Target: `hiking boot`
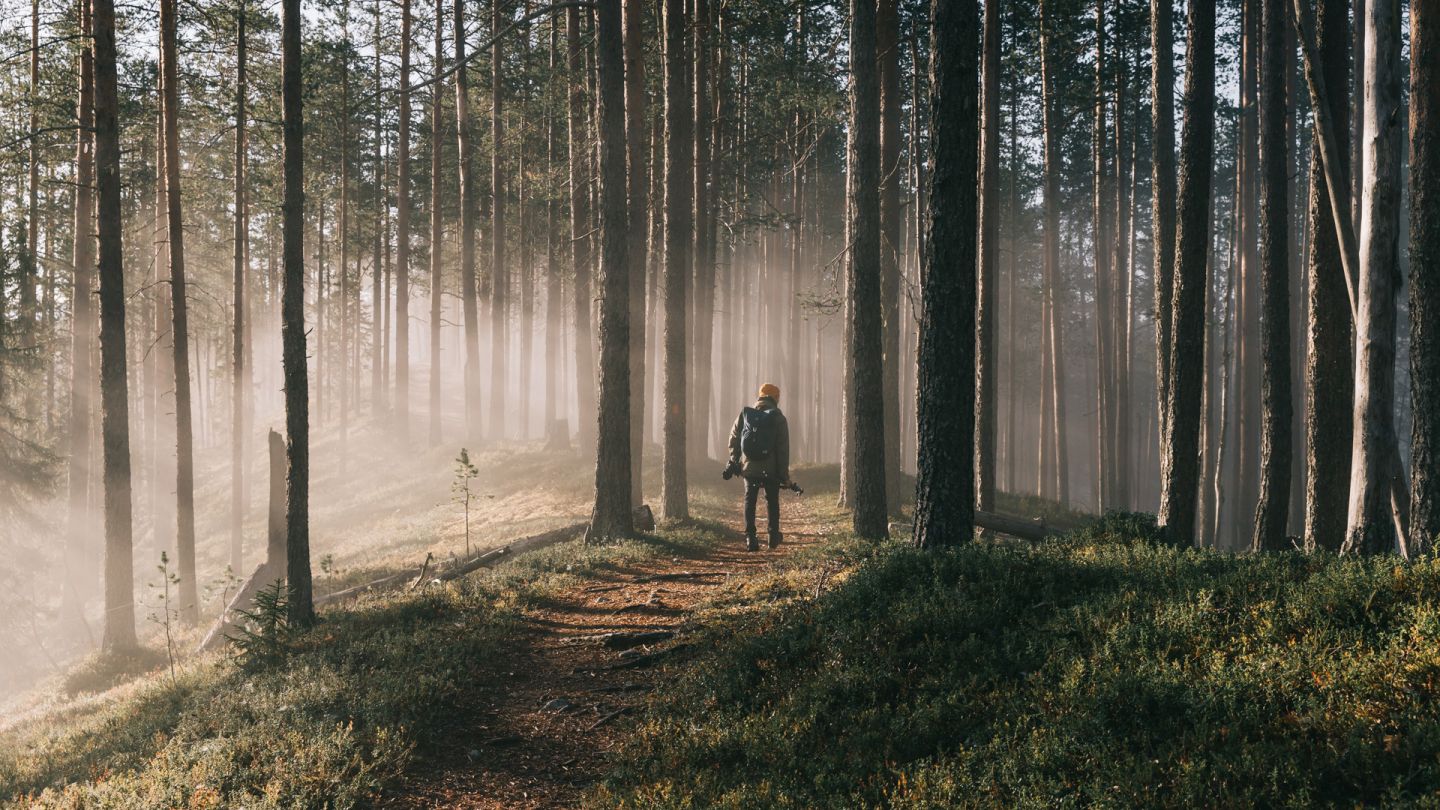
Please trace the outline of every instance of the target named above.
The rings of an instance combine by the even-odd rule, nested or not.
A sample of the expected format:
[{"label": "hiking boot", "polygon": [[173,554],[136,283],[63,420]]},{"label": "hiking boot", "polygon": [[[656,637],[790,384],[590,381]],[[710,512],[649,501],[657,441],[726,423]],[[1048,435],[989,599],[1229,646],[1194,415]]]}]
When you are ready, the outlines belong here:
[{"label": "hiking boot", "polygon": [[760,548],[757,536],[751,535],[747,537],[747,550],[751,552],[758,551]]},{"label": "hiking boot", "polygon": [[775,549],[782,543],[782,535],[778,532],[769,534],[768,545],[770,549]]}]

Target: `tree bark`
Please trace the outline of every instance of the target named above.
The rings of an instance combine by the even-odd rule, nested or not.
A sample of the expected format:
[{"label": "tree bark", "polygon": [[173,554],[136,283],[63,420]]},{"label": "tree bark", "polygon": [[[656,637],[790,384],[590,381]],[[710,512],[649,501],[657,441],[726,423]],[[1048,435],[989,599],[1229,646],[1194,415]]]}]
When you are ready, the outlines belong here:
[{"label": "tree bark", "polygon": [[1368,0],[1365,19],[1364,104],[1365,131],[1361,212],[1358,314],[1356,325],[1355,396],[1353,415],[1352,460],[1346,539],[1341,551],[1371,554],[1395,551],[1406,554],[1405,538],[1393,525],[1391,504],[1396,438],[1393,426],[1396,302],[1399,283],[1398,246],[1401,161],[1400,16],[1399,0]]},{"label": "tree bark", "polygon": [[[854,490],[850,493],[854,532],[862,538],[878,539],[887,536],[886,464],[883,386],[883,325],[881,309],[881,251],[878,189],[880,184],[880,105],[876,58],[876,10],[874,0],[851,0],[850,45],[851,99],[849,144],[851,172],[849,177],[850,227],[846,293],[849,309],[851,373],[851,401],[853,405]],[[965,407],[973,410],[973,398],[965,402]]]},{"label": "tree bark", "polygon": [[[894,516],[900,513],[902,476],[900,386],[903,367],[909,355],[901,350],[902,310],[901,302],[902,212],[900,188],[903,176],[900,170],[902,99],[899,72],[899,0],[878,0],[876,12],[876,41],[880,95],[880,171],[879,200],[883,366],[884,439],[887,511]],[[987,431],[984,427],[979,438],[982,456],[976,463],[988,466],[992,473],[978,480],[989,480],[993,490],[994,435],[992,419]],[[980,340],[993,337],[994,315],[992,299],[990,308],[981,307]],[[981,396],[990,395],[989,404],[993,416],[993,381],[984,372],[994,370],[991,366],[980,371]],[[981,267],[981,290],[988,293],[994,283],[993,255],[990,262]],[[993,218],[993,199],[987,209]],[[988,360],[981,359],[982,366],[988,366]]]},{"label": "tree bark", "polygon": [[476,200],[474,154],[469,107],[465,31],[464,0],[455,0],[453,8],[454,50],[457,68],[455,73],[457,134],[460,193],[460,266],[466,351],[464,374],[467,436],[472,444],[479,442],[482,435],[479,347],[478,296],[476,273]]},{"label": "tree bark", "polygon": [[187,624],[198,622],[198,599],[196,581],[193,445],[188,319],[180,169],[181,160],[178,129],[178,61],[176,0],[162,0],[160,22],[162,39],[161,64],[163,87],[162,100],[164,124],[165,175],[169,253],[176,435],[177,554],[181,619]]},{"label": "tree bark", "polygon": [[[66,573],[63,597],[69,616],[80,616],[88,591],[94,583],[93,523],[90,510],[91,438],[93,423],[94,366],[91,359],[96,329],[93,295],[95,283],[95,215],[94,68],[92,48],[82,47],[79,54],[75,180],[72,316],[71,389],[68,468],[69,524],[66,546]],[[79,29],[83,37],[91,36],[91,0],[79,0]]]},{"label": "tree bark", "polygon": [[410,300],[410,246],[412,213],[410,151],[411,117],[412,113],[410,84],[412,36],[411,0],[401,0],[401,26],[398,129],[397,136],[397,208],[396,221],[397,241],[395,265],[395,376],[394,415],[398,438],[402,445],[408,444],[410,424],[410,360],[409,356]]},{"label": "tree bark", "polygon": [[691,97],[686,68],[686,42],[688,25],[684,0],[663,0],[665,48],[665,76],[664,80],[666,135],[665,183],[664,376],[665,415],[663,427],[662,514],[671,520],[688,518],[687,453],[687,374],[686,370],[688,281],[690,272],[692,179],[690,162],[693,158]]},{"label": "tree bark", "polygon": [[1254,550],[1283,551],[1290,546],[1286,532],[1289,508],[1292,439],[1291,432],[1292,406],[1290,384],[1289,219],[1287,179],[1289,171],[1288,137],[1286,131],[1287,102],[1285,59],[1286,0],[1262,0],[1262,31],[1259,99],[1260,221],[1260,296],[1263,375],[1262,384],[1262,436],[1259,498],[1255,515]]},{"label": "tree bark", "polygon": [[[1308,289],[1309,303],[1305,435],[1307,452],[1304,538],[1306,547],[1338,552],[1344,539],[1351,459],[1353,395],[1353,321],[1351,315],[1351,291],[1345,270],[1347,259],[1338,237],[1326,175],[1324,135],[1317,115],[1314,140],[1316,154],[1310,170],[1310,224]],[[1350,80],[1347,53],[1350,42],[1346,0],[1319,0],[1315,44],[1318,60],[1306,59],[1309,70],[1322,70],[1325,86],[1342,92]],[[1328,112],[1334,159],[1333,173],[1340,201],[1349,203],[1349,107],[1345,93],[1332,91],[1324,100],[1312,96],[1312,106],[1319,115]],[[1299,33],[1308,51],[1310,32],[1303,30]],[[1348,209],[1338,222],[1350,225]]]},{"label": "tree bark", "polygon": [[595,483],[596,497],[587,542],[601,542],[633,535],[631,484],[630,374],[629,274],[631,270],[628,254],[631,236],[627,208],[625,86],[621,0],[599,0],[596,40],[599,100],[601,224],[601,279],[599,401]]},{"label": "tree bark", "polygon": [[491,56],[491,120],[492,147],[491,184],[492,201],[491,240],[492,255],[491,326],[491,369],[490,432],[492,440],[501,441],[507,436],[506,411],[509,308],[509,271],[506,263],[507,193],[508,180],[505,167],[506,134],[503,112],[503,74],[504,52],[500,35],[506,16],[502,12],[503,0],[491,0],[491,26],[493,41]]},{"label": "tree bark", "polygon": [[588,165],[589,144],[585,116],[589,103],[586,97],[586,69],[584,64],[579,9],[573,7],[566,10],[567,30],[567,61],[571,214],[571,236],[574,306],[575,375],[578,409],[577,428],[581,450],[595,446],[596,390],[595,360],[591,324],[592,293],[591,288],[592,261],[590,235],[592,229]]},{"label": "tree bark", "polygon": [[[933,0],[931,7],[932,63],[929,101],[932,171],[927,220],[927,255],[922,267],[922,317],[919,336],[918,459],[914,543],[921,548],[955,545],[970,540],[974,532],[975,488],[975,419],[977,218],[976,191],[979,134],[977,130],[977,11],[975,0]],[[987,42],[990,36],[991,12],[987,11]]]},{"label": "tree bark", "polygon": [[1167,405],[1169,430],[1166,443],[1160,521],[1175,541],[1185,545],[1194,545],[1198,481],[1199,419],[1203,379],[1209,214],[1214,112],[1215,32],[1215,0],[1196,0],[1189,6],[1187,51],[1189,58],[1183,101],[1185,121],[1181,144],[1170,382]]},{"label": "tree bark", "polygon": [[112,653],[136,648],[134,617],[131,476],[129,439],[123,257],[120,161],[120,133],[118,121],[117,56],[113,0],[92,0],[93,49],[94,53],[96,187],[98,199],[98,249],[105,542],[105,617],[102,649]]},{"label": "tree bark", "polygon": [[443,0],[435,0],[434,54],[435,72],[432,89],[430,187],[429,213],[430,217],[429,252],[430,269],[429,336],[430,340],[429,397],[429,442],[432,447],[438,445],[442,440],[441,371],[441,330],[443,283],[443,244],[442,175],[444,132],[443,94],[441,77],[443,73]]},{"label": "tree bark", "polygon": [[1174,115],[1173,110],[1174,78],[1173,38],[1173,0],[1151,0],[1151,32],[1152,74],[1151,84],[1152,216],[1155,292],[1156,370],[1159,438],[1162,446],[1168,442],[1167,414],[1174,277],[1175,215]]},{"label": "tree bark", "polygon": [[245,498],[245,439],[248,422],[248,393],[251,372],[246,362],[246,271],[248,260],[248,210],[246,168],[247,128],[246,95],[246,28],[248,9],[245,1],[241,0],[236,14],[237,28],[235,117],[236,125],[234,160],[234,200],[235,212],[234,233],[232,361],[232,465],[230,566],[233,573],[241,572],[243,563],[243,525]]},{"label": "tree bark", "polygon": [[[998,366],[996,338],[999,274],[998,256],[1000,203],[999,172],[1000,150],[1000,94],[999,90],[1001,25],[998,0],[989,0],[984,8],[981,126],[979,233],[978,253],[979,257],[975,385],[977,389],[975,434],[976,450],[975,466],[976,496],[975,509],[995,511]],[[1007,435],[1007,442],[1014,441],[1012,433]],[[898,395],[893,406],[899,407]]]},{"label": "tree bark", "polygon": [[[692,189],[695,203],[692,222],[694,267],[693,272],[694,285],[691,297],[693,355],[689,363],[693,386],[688,401],[692,412],[687,428],[692,443],[686,457],[695,460],[708,460],[713,375],[714,313],[716,273],[713,244],[709,240],[709,227],[714,213],[711,186],[711,136],[712,114],[710,88],[711,28],[709,0],[692,0],[693,58],[689,67],[694,91],[692,143],[694,152]],[[774,357],[778,360],[784,349],[776,340]]]},{"label": "tree bark", "polygon": [[1440,530],[1440,424],[1440,312],[1440,226],[1434,215],[1440,208],[1440,135],[1434,128],[1440,109],[1440,26],[1440,12],[1430,6],[1435,0],[1413,0],[1411,6],[1410,156],[1410,349],[1411,393],[1413,408],[1411,494],[1412,504],[1409,552],[1416,555],[1433,550]]},{"label": "tree bark", "polygon": [[626,131],[628,159],[628,268],[629,293],[630,455],[631,494],[632,506],[639,506],[643,501],[643,462],[645,437],[646,267],[649,177],[648,154],[649,125],[647,106],[643,21],[645,4],[642,0],[625,0],[623,9]]},{"label": "tree bark", "polygon": [[[1042,340],[1046,343],[1050,360],[1048,385],[1051,405],[1048,429],[1042,429],[1040,439],[1042,447],[1049,447],[1049,458],[1054,467],[1054,494],[1062,504],[1069,504],[1067,439],[1063,355],[1063,311],[1061,307],[1059,234],[1060,174],[1063,169],[1058,133],[1059,101],[1056,97],[1054,60],[1049,0],[1042,0],[1040,8],[1041,50],[1042,118],[1044,163],[1044,209],[1045,225],[1043,303],[1048,312]],[[1046,451],[1041,452],[1042,497],[1046,489]]]},{"label": "tree bark", "polygon": [[314,615],[309,546],[309,445],[308,382],[304,312],[303,230],[304,226],[304,135],[301,63],[300,0],[282,0],[282,123],[284,155],[283,176],[283,266],[282,333],[287,444],[286,521],[287,575],[289,590],[288,611],[291,623],[304,628],[314,623]]}]

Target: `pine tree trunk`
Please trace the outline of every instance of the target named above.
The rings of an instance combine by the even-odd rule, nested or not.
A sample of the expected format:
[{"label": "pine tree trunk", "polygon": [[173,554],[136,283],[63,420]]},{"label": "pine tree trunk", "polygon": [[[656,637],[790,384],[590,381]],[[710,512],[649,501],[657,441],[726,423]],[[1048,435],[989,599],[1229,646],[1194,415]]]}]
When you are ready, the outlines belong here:
[{"label": "pine tree trunk", "polygon": [[410,345],[409,340],[410,318],[410,246],[412,207],[410,162],[411,106],[410,82],[412,23],[411,0],[401,0],[401,26],[398,129],[397,136],[397,191],[395,279],[395,375],[394,418],[401,446],[408,444],[410,425]]},{"label": "pine tree trunk", "polygon": [[1399,282],[1398,247],[1402,150],[1400,111],[1400,9],[1398,0],[1368,0],[1365,19],[1364,112],[1365,131],[1360,231],[1358,318],[1356,323],[1355,396],[1353,415],[1352,461],[1346,535],[1342,551],[1369,554],[1396,551],[1406,554],[1406,539],[1392,522],[1391,503],[1396,440],[1393,424],[1396,304]]},{"label": "pine tree trunk", "polygon": [[[388,178],[385,157],[385,137],[382,130],[383,102],[381,67],[382,56],[380,0],[375,0],[373,7],[374,31],[373,41],[374,147],[375,152],[373,180],[376,206],[380,209],[375,215],[371,275],[371,387],[370,396],[372,412],[377,416],[386,410],[384,385],[386,378],[386,365],[385,341],[387,332],[385,315],[388,308],[388,217],[389,207],[386,185]],[[357,325],[359,320],[360,306],[357,299]],[[359,372],[359,364],[357,359],[357,376]]]},{"label": "pine tree trunk", "polygon": [[134,619],[131,474],[129,439],[123,257],[117,59],[113,0],[92,0],[92,17],[95,94],[95,182],[98,200],[98,252],[104,500],[105,562],[105,616],[102,649],[111,652],[127,651],[137,646]]},{"label": "pine tree trunk", "polygon": [[1042,484],[1042,497],[1048,488],[1063,505],[1069,505],[1068,481],[1069,477],[1064,383],[1063,316],[1060,270],[1060,224],[1059,220],[1061,157],[1058,131],[1059,101],[1056,97],[1055,70],[1052,38],[1055,34],[1050,29],[1048,0],[1043,0],[1040,7],[1041,27],[1041,46],[1042,122],[1044,146],[1044,191],[1045,218],[1044,301],[1049,313],[1043,341],[1048,344],[1050,402],[1049,427],[1040,434],[1042,445],[1048,444],[1054,476],[1046,476],[1042,465],[1042,482],[1049,478],[1056,483],[1052,489]]},{"label": "pine tree trunk", "polygon": [[1168,442],[1167,413],[1174,277],[1175,217],[1174,117],[1173,108],[1174,73],[1172,20],[1173,16],[1173,0],[1151,0],[1151,32],[1152,76],[1151,82],[1152,216],[1155,292],[1156,374],[1159,436],[1162,446]]},{"label": "pine tree trunk", "polygon": [[621,0],[598,0],[597,54],[600,152],[599,173],[601,199],[601,283],[598,442],[596,450],[596,498],[587,543],[629,537],[632,533],[630,397],[629,276],[631,268],[628,255],[631,236],[628,219],[625,122],[625,84]]},{"label": "pine tree trunk", "polygon": [[198,596],[196,583],[193,442],[186,279],[180,177],[180,154],[178,128],[178,95],[177,12],[175,0],[161,0],[161,12],[163,93],[162,98],[164,124],[165,176],[169,248],[176,435],[177,554],[181,619],[189,625],[198,621]]},{"label": "pine tree trunk", "polygon": [[687,20],[684,0],[663,0],[664,33],[666,42],[664,83],[666,134],[665,186],[664,375],[665,418],[663,427],[662,514],[671,520],[688,518],[687,449],[687,329],[686,318],[691,242],[692,165],[693,154],[691,96],[686,67]]},{"label": "pine tree trunk", "polygon": [[[876,10],[874,0],[851,0],[851,81],[849,149],[851,153],[849,187],[851,227],[847,267],[846,297],[849,307],[851,375],[854,433],[852,437],[854,468],[852,502],[854,531],[858,537],[876,539],[887,536],[886,466],[883,361],[883,322],[881,308],[881,259],[879,198],[880,174],[880,105],[876,58]],[[973,398],[965,406],[973,411]]]},{"label": "pine tree trunk", "polygon": [[643,501],[643,462],[645,438],[646,332],[646,284],[649,175],[648,152],[650,129],[648,118],[643,24],[645,12],[644,0],[625,0],[623,9],[626,131],[628,159],[628,234],[630,421],[631,504],[638,507]]},{"label": "pine tree trunk", "polygon": [[582,454],[595,446],[596,414],[596,379],[591,317],[592,300],[591,281],[592,263],[590,234],[592,230],[590,178],[587,173],[589,140],[586,136],[586,115],[589,105],[586,95],[586,71],[584,63],[579,8],[570,8],[566,10],[567,30],[567,61],[571,214],[571,232],[574,308],[575,380],[578,406],[577,433]]},{"label": "pine tree trunk", "polygon": [[[563,349],[560,344],[563,339],[562,321],[564,308],[561,270],[558,258],[559,218],[556,194],[547,194],[546,257],[546,357],[545,405],[547,440],[553,440],[552,429],[558,420],[563,420],[565,410],[562,404],[563,388],[561,382]],[[546,167],[548,176],[555,177],[560,159],[556,117],[552,108],[546,114]],[[558,43],[559,31],[558,18],[550,21],[548,57],[549,74],[552,78],[558,74]],[[565,435],[567,443],[569,433],[567,428]]]},{"label": "pine tree trunk", "polygon": [[[974,0],[933,0],[931,7],[932,62],[929,104],[932,171],[927,222],[927,255],[923,267],[918,386],[918,465],[914,543],[921,548],[955,545],[971,540],[974,528],[975,478],[976,290],[977,232],[976,190],[979,137],[977,129],[978,13]],[[999,16],[987,14],[987,26]]]},{"label": "pine tree trunk", "polygon": [[430,217],[429,251],[430,277],[429,335],[430,339],[429,398],[429,441],[431,446],[437,446],[442,440],[441,374],[441,328],[443,293],[443,245],[442,174],[444,134],[443,130],[444,118],[441,76],[443,69],[443,0],[435,0],[434,54],[435,70],[431,110]]},{"label": "pine tree trunk", "polygon": [[1131,130],[1125,119],[1130,69],[1128,53],[1121,49],[1117,65],[1114,138],[1115,158],[1114,229],[1111,265],[1112,289],[1113,370],[1112,389],[1113,414],[1113,502],[1118,509],[1134,509],[1131,479],[1132,440],[1131,371],[1133,277],[1133,235],[1132,176],[1134,157]]},{"label": "pine tree trunk", "polygon": [[[338,366],[339,442],[339,465],[341,473],[345,472],[348,459],[348,434],[351,382],[349,377],[351,350],[349,339],[352,322],[358,326],[359,312],[351,321],[350,254],[350,153],[351,137],[349,125],[352,114],[349,85],[351,70],[348,55],[341,60],[339,190],[338,232],[340,245],[339,273]],[[342,30],[342,41],[349,42],[349,0],[341,0]],[[357,254],[355,279],[356,283],[355,297],[358,310],[359,284],[359,259]],[[360,371],[357,364],[354,370],[357,379]],[[359,337],[356,327],[356,345]]]},{"label": "pine tree trunk", "polygon": [[1203,379],[1209,212],[1213,141],[1215,53],[1215,0],[1195,0],[1188,9],[1188,63],[1183,101],[1185,120],[1180,156],[1172,344],[1167,409],[1168,434],[1166,443],[1160,521],[1177,543],[1193,546],[1195,536],[1196,499],[1199,482],[1199,419]]},{"label": "pine tree trunk", "polygon": [[1000,21],[999,2],[992,0],[984,8],[980,171],[978,300],[975,357],[977,395],[975,435],[976,450],[975,469],[976,493],[975,508],[985,511],[995,511],[998,366],[996,339],[999,274],[998,258],[1000,205],[999,172],[1000,148]]},{"label": "pine tree trunk", "polygon": [[[63,599],[66,616],[79,616],[94,582],[96,549],[92,545],[93,525],[90,508],[91,442],[95,369],[91,361],[96,329],[93,295],[95,283],[95,209],[94,74],[93,51],[88,47],[81,47],[79,56],[75,180],[72,316],[72,341],[68,476],[69,530],[67,534]],[[90,0],[80,0],[79,6],[79,30],[82,36],[91,36]]]},{"label": "pine tree trunk", "polygon": [[[714,248],[710,229],[714,214],[711,174],[711,156],[713,145],[710,138],[713,114],[711,94],[710,61],[712,50],[709,0],[693,0],[694,59],[690,66],[694,91],[694,128],[692,132],[694,155],[692,188],[695,204],[692,226],[694,235],[694,286],[691,303],[693,308],[693,356],[690,369],[694,382],[689,401],[692,421],[686,426],[691,437],[691,447],[686,457],[696,461],[709,459],[711,404],[713,386],[714,310],[716,273]],[[777,339],[773,344],[776,358],[783,354],[783,347]]]},{"label": "pine tree trunk", "polygon": [[1430,6],[1435,0],[1411,0],[1410,145],[1410,348],[1411,394],[1413,406],[1411,495],[1412,507],[1409,552],[1415,556],[1432,550],[1440,533],[1440,454],[1440,381],[1440,275],[1440,224],[1434,217],[1440,206],[1440,135],[1433,126],[1440,111],[1440,27],[1440,13]]},{"label": "pine tree trunk", "polygon": [[309,430],[304,303],[303,229],[304,225],[304,178],[300,0],[282,0],[282,121],[284,161],[283,222],[284,235],[283,256],[284,287],[282,305],[282,332],[288,468],[286,498],[286,536],[289,621],[303,628],[314,623],[309,543]]},{"label": "pine tree trunk", "polygon": [[1284,0],[1261,0],[1260,137],[1260,297],[1263,376],[1261,421],[1263,431],[1259,497],[1255,518],[1254,549],[1276,551],[1290,548],[1286,532],[1289,508],[1292,439],[1291,432],[1292,406],[1290,385],[1289,216],[1286,179],[1289,173],[1288,139],[1285,122],[1287,108],[1284,31],[1288,24]]},{"label": "pine tree trunk", "polygon": [[[878,0],[876,12],[876,40],[880,102],[880,171],[879,200],[883,366],[884,439],[887,512],[899,515],[901,505],[900,488],[902,480],[900,386],[903,365],[909,356],[901,351],[901,259],[902,255],[900,173],[902,99],[899,72],[898,0]],[[982,340],[993,331],[994,309],[981,309]],[[993,430],[980,437],[982,451],[989,450],[989,465],[993,469]],[[987,280],[993,279],[993,266],[982,269],[982,291]],[[981,386],[990,386],[990,379],[981,373]]]},{"label": "pine tree trunk", "polygon": [[230,564],[232,572],[241,572],[243,563],[243,525],[245,498],[244,482],[246,477],[245,440],[248,422],[248,394],[251,372],[246,362],[246,271],[248,260],[248,212],[246,168],[247,126],[246,97],[246,27],[248,11],[246,3],[242,0],[236,14],[237,28],[235,118],[236,126],[234,162],[234,199],[235,211],[234,238],[232,360],[233,365],[232,392],[232,444],[231,535]]},{"label": "pine tree trunk", "polygon": [[464,321],[465,356],[464,377],[467,438],[474,445],[482,437],[479,344],[478,299],[476,272],[476,182],[469,105],[465,42],[464,0],[455,0],[453,10],[454,52],[458,69],[455,74],[457,135],[460,191],[460,267]]},{"label": "pine tree trunk", "polygon": [[1115,460],[1114,409],[1112,386],[1114,363],[1112,294],[1114,287],[1111,275],[1110,256],[1109,188],[1111,181],[1106,156],[1108,129],[1105,78],[1106,65],[1104,0],[1097,0],[1095,17],[1096,51],[1093,98],[1094,114],[1091,143],[1092,170],[1092,240],[1096,311],[1096,368],[1097,466],[1095,479],[1099,492],[1097,503],[1102,513],[1114,506],[1113,476]]},{"label": "pine tree trunk", "polygon": [[[509,271],[506,263],[507,185],[504,160],[507,147],[503,110],[503,39],[496,38],[492,47],[491,58],[491,124],[492,146],[491,185],[492,200],[491,239],[492,258],[491,321],[491,368],[490,435],[493,440],[502,441],[506,436],[506,419],[507,369],[509,313]],[[505,22],[501,0],[491,0],[491,21],[492,37],[498,36]]]}]

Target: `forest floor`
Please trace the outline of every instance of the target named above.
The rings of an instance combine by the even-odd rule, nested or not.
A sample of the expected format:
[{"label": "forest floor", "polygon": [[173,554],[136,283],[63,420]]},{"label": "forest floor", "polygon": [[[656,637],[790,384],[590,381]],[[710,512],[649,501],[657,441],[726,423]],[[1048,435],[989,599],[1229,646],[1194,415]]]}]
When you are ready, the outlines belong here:
[{"label": "forest floor", "polygon": [[777,561],[821,541],[831,528],[802,500],[786,504],[784,541],[778,548],[747,552],[739,515],[722,528],[723,544],[666,557],[658,557],[591,576],[553,592],[524,611],[519,630],[498,657],[476,663],[466,716],[473,718],[456,738],[416,761],[387,793],[381,806],[400,808],[539,808],[575,806],[613,766],[613,756],[631,733],[647,696],[667,677],[667,655],[690,648],[689,635],[701,628],[700,607],[721,594],[747,590],[754,575],[772,568]]}]

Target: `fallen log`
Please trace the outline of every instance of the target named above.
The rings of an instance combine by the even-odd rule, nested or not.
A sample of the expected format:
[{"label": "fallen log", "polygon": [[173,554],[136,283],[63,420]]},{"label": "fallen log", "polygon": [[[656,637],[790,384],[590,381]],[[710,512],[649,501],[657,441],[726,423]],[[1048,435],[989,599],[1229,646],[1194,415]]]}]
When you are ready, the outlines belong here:
[{"label": "fallen log", "polygon": [[[537,550],[575,538],[586,529],[587,523],[579,523],[516,540],[506,545],[483,552],[456,566],[437,572],[432,581],[444,582],[459,578],[481,568],[490,566],[509,556]],[[407,572],[390,576],[314,599],[316,606],[326,604],[388,586],[393,583],[409,581],[412,575]],[[425,573],[422,565],[421,576]]]},{"label": "fallen log", "polygon": [[[1047,525],[1043,518],[1025,518],[975,510],[974,515],[974,523],[976,527],[1030,541],[1038,542],[1051,535],[1066,531],[1064,527]],[[913,524],[893,522],[888,526],[891,536],[907,536],[913,531]]]},{"label": "fallen log", "polygon": [[1054,528],[1047,526],[1043,518],[1029,519],[976,510],[974,514],[975,524],[981,528],[1023,539],[1037,542],[1058,531]]},{"label": "fallen log", "polygon": [[197,647],[196,653],[204,652],[217,646],[223,641],[228,640],[230,632],[237,629],[236,619],[239,610],[250,609],[256,594],[282,577],[271,573],[271,567],[266,563],[261,563],[255,570],[250,577],[230,601]]}]

